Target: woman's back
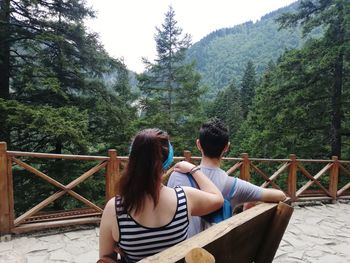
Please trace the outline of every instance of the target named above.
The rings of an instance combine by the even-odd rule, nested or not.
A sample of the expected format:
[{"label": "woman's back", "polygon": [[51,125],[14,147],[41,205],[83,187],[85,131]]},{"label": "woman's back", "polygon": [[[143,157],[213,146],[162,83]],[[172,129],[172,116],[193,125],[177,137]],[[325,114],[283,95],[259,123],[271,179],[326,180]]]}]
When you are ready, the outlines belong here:
[{"label": "woman's back", "polygon": [[[122,249],[125,256],[132,261],[136,261],[159,252],[180,242],[187,238],[187,232],[189,223],[188,218],[187,203],[185,194],[181,186],[174,189],[164,187],[160,197],[161,202],[153,209],[145,207],[142,212],[137,215],[128,214],[122,206],[122,198],[116,197],[115,201],[118,224],[119,232],[119,239],[118,246]],[[174,193],[169,195],[169,190]]]}]

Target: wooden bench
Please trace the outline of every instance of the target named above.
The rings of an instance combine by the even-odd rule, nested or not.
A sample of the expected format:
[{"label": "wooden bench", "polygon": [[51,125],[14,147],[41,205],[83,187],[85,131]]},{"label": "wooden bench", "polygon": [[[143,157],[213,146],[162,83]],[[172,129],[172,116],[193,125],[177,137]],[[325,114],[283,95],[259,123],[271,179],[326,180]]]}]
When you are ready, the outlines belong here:
[{"label": "wooden bench", "polygon": [[[248,262],[272,262],[288,223],[293,212],[293,208],[284,203],[274,204],[262,203],[218,224],[213,226],[193,237],[161,252],[140,261],[144,263],[149,262],[185,262],[189,263],[196,262],[201,262],[198,257],[205,257],[201,251],[195,248],[203,248],[215,258],[215,262],[220,263],[237,262],[241,263]],[[185,258],[191,252],[196,251],[189,256]]]}]

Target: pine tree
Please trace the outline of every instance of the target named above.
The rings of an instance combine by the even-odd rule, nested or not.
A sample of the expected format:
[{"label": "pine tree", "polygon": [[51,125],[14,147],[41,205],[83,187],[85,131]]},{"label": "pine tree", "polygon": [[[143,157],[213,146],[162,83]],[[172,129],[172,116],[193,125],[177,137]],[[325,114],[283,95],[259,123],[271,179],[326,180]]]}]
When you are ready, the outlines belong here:
[{"label": "pine tree", "polygon": [[[4,69],[4,74],[0,74],[0,92],[3,104],[0,113],[2,122],[0,128],[0,140],[12,141],[15,148],[32,151],[33,149],[60,153],[65,150],[78,152],[86,151],[93,140],[99,141],[104,138],[99,131],[105,131],[110,124],[116,125],[116,119],[112,119],[108,107],[118,107],[119,114],[118,125],[123,123],[122,115],[128,116],[132,119],[136,116],[131,109],[131,101],[124,96],[130,91],[127,80],[122,82],[119,79],[117,90],[109,89],[104,77],[113,74],[127,79],[125,65],[119,61],[111,59],[104,50],[95,33],[88,33],[83,23],[86,18],[95,16],[93,11],[86,7],[84,2],[79,0],[67,1],[60,0],[54,1],[34,1],[15,0],[1,2],[0,19],[0,69]],[[28,113],[35,113],[36,109],[39,113],[43,105],[48,113],[62,112],[67,124],[70,119],[76,119],[68,113],[78,112],[87,119],[83,120],[87,125],[85,131],[72,124],[70,131],[84,134],[84,140],[71,140],[80,136],[63,136],[59,134],[54,134],[55,129],[49,134],[34,122],[27,124],[36,127],[30,131],[36,133],[26,137],[29,131],[24,129],[15,109],[11,107],[12,103],[8,99],[14,100],[23,107],[28,107]],[[100,114],[106,114],[103,118],[105,122],[99,122],[99,128],[94,130],[98,109],[106,109]],[[55,122],[55,118],[47,118],[47,121]],[[26,120],[34,120],[35,116],[31,117]],[[54,126],[54,122],[46,124]],[[118,138],[117,134],[112,138]]]},{"label": "pine tree", "polygon": [[254,66],[252,61],[248,61],[242,78],[241,85],[241,91],[240,89],[241,94],[243,117],[246,118],[254,96],[255,95],[256,81],[256,75]]},{"label": "pine tree", "polygon": [[283,15],[279,20],[281,27],[290,27],[301,23],[303,27],[303,31],[305,35],[309,34],[312,30],[320,26],[325,27],[325,33],[319,45],[320,51],[323,57],[320,67],[317,67],[319,76],[324,79],[331,88],[330,92],[331,114],[330,137],[331,151],[331,155],[341,156],[342,136],[346,135],[342,131],[342,116],[344,116],[343,107],[343,94],[347,85],[345,76],[348,72],[348,68],[350,49],[350,39],[347,37],[350,33],[350,2],[347,0],[338,0],[334,1],[326,0],[306,0],[301,2],[297,13],[287,14]]},{"label": "pine tree", "polygon": [[240,93],[236,86],[235,82],[233,80],[230,85],[223,90],[219,92],[217,96],[210,106],[208,110],[208,116],[211,118],[217,118],[221,120],[226,124],[229,129],[230,137],[231,141],[235,137],[243,121],[243,116],[241,102]]},{"label": "pine tree", "polygon": [[200,97],[204,91],[200,86],[200,75],[194,69],[194,63],[187,63],[185,59],[186,51],[190,45],[191,39],[188,34],[182,34],[182,29],[178,27],[175,18],[175,12],[171,6],[165,15],[165,19],[161,28],[156,28],[155,43],[156,41],[157,57],[154,64],[144,59],[146,66],[146,72],[138,76],[139,86],[143,96],[141,102],[143,113],[143,117],[140,126],[155,126],[167,130],[172,136],[173,141],[178,145],[178,150],[187,144],[194,145],[194,136],[203,117],[200,101]]}]

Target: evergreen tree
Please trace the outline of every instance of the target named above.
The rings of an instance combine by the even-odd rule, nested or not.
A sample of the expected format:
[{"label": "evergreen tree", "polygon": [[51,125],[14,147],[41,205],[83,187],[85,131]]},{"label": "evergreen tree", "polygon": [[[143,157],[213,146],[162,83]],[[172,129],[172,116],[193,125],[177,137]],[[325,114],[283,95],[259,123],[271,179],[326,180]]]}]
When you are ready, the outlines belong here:
[{"label": "evergreen tree", "polygon": [[[93,141],[100,142],[103,137],[102,131],[106,131],[108,126],[112,124],[116,125],[125,124],[122,115],[129,116],[132,120],[136,115],[130,111],[131,107],[130,99],[125,99],[124,93],[131,89],[126,82],[119,82],[118,90],[108,89],[108,85],[104,80],[104,76],[113,73],[119,77],[126,74],[125,65],[119,61],[111,59],[104,50],[95,33],[88,33],[83,23],[83,19],[94,16],[93,11],[86,7],[84,2],[79,0],[67,1],[60,0],[54,1],[34,1],[14,0],[1,2],[0,20],[0,67],[7,74],[0,74],[0,83],[1,97],[5,99],[2,109],[11,108],[11,112],[5,110],[0,113],[3,122],[0,128],[0,140],[5,140],[9,143],[11,134],[12,148],[31,151],[35,149],[40,151],[61,153],[64,149],[68,151],[85,152]],[[47,112],[66,112],[61,117],[67,118],[65,123],[76,118],[68,114],[74,112],[64,109],[67,107],[78,111],[87,119],[83,120],[87,125],[84,140],[76,141],[69,141],[67,136],[56,135],[45,133],[41,126],[34,126],[37,122],[29,123],[36,131],[36,135],[31,137],[25,136],[28,131],[21,129],[21,122],[14,122],[15,110],[5,103],[9,99],[13,99],[23,107],[28,107],[28,113],[41,109],[44,104]],[[119,123],[113,121],[108,109],[117,106],[119,113]],[[99,122],[99,128],[95,127],[98,112],[99,118],[103,118],[105,122]],[[72,127],[71,132],[81,133],[81,129]],[[70,135],[70,139],[79,137]],[[47,118],[54,123],[55,119]],[[97,109],[106,108],[102,112]],[[118,138],[117,134],[112,138]]]},{"label": "evergreen tree", "polygon": [[253,101],[252,108],[237,137],[237,141],[242,141],[238,151],[249,151],[252,155],[268,157],[285,157],[289,153],[296,153],[299,157],[312,158],[328,158],[333,155],[349,157],[349,104],[349,62],[349,39],[345,36],[349,35],[350,3],[342,0],[332,1],[302,1],[298,12],[293,14],[287,14],[281,17],[282,26],[289,26],[301,23],[305,34],[321,26],[324,28],[324,35],[316,39],[311,39],[299,50],[289,50],[278,61],[276,66],[268,71],[257,89],[257,93]]},{"label": "evergreen tree", "polygon": [[[329,158],[331,154],[330,134],[332,105],[331,100],[331,84],[332,74],[326,71],[321,75],[320,73],[324,66],[323,62],[328,48],[323,39],[311,41],[300,50],[291,50],[282,56],[275,67],[270,69],[264,76],[253,101],[252,108],[248,115],[247,119],[242,126],[236,141],[242,142],[238,151],[248,151],[255,156],[284,158],[289,153],[296,153],[299,157],[310,158]],[[344,128],[349,127],[349,120],[344,117],[342,124]],[[342,96],[345,101],[349,101],[349,92],[345,91]],[[345,147],[341,153],[348,158],[348,147]],[[349,112],[348,108],[342,107],[343,112]]]},{"label": "evergreen tree", "polygon": [[161,28],[156,28],[156,33],[155,37],[157,54],[154,64],[144,59],[147,68],[145,73],[138,76],[139,86],[142,93],[141,106],[143,111],[140,126],[155,126],[165,129],[172,135],[172,139],[175,143],[178,149],[182,151],[186,146],[194,145],[194,137],[203,117],[200,101],[200,97],[204,91],[200,86],[200,76],[194,69],[194,64],[185,62],[186,51],[190,45],[190,36],[187,34],[183,35],[181,27],[178,27],[173,8],[171,6],[165,15],[165,19]]},{"label": "evergreen tree", "polygon": [[94,146],[97,152],[101,152],[105,155],[106,149],[112,148],[117,149],[119,154],[123,155],[128,154],[130,141],[131,136],[135,133],[135,129],[134,124],[137,118],[136,115],[136,107],[133,105],[137,99],[137,95],[131,92],[131,87],[129,83],[129,73],[124,64],[119,61],[115,61],[116,74],[115,75],[109,90],[105,90],[105,95],[96,98],[94,97],[88,97],[86,100],[86,107],[89,113],[90,119],[89,131],[93,138]]},{"label": "evergreen tree", "polygon": [[[50,105],[57,108],[67,103],[69,95],[75,96],[82,86],[78,89],[77,83],[82,83],[84,67],[82,60],[82,52],[81,43],[88,39],[81,22],[83,18],[93,14],[79,1],[21,1],[2,1],[0,13],[1,19],[0,23],[1,32],[6,32],[1,38],[0,42],[2,53],[0,61],[0,66],[7,74],[1,74],[0,88],[3,99],[14,99],[23,103],[23,107],[31,105]],[[10,123],[12,116],[7,116],[1,133],[6,141],[10,142],[9,134],[17,137],[11,139],[19,145],[24,143],[18,141],[18,137],[26,139],[25,136],[17,136],[14,130],[20,131],[15,123]],[[58,137],[52,141],[51,145],[56,145],[58,152],[62,147]],[[73,106],[75,104],[72,100],[69,104]]]},{"label": "evergreen tree", "polygon": [[241,98],[242,102],[241,102],[243,114],[243,117],[246,118],[254,96],[255,95],[256,81],[256,75],[254,66],[252,61],[248,61],[242,78],[241,85],[241,91],[240,89],[241,94]]},{"label": "evergreen tree", "polygon": [[319,62],[323,63],[318,67],[314,67],[318,70],[317,74],[327,82],[324,84],[330,86],[331,123],[330,128],[330,133],[331,155],[341,156],[341,142],[342,138],[345,134],[342,130],[342,125],[344,113],[343,108],[344,99],[342,98],[347,85],[345,76],[349,73],[348,69],[350,49],[350,41],[349,37],[350,31],[350,2],[347,0],[306,0],[301,2],[297,13],[285,14],[278,19],[282,28],[294,26],[301,22],[304,34],[308,34],[317,27],[321,26],[325,28],[325,33],[318,47],[324,59]]},{"label": "evergreen tree", "polygon": [[233,80],[230,85],[223,90],[219,92],[217,96],[214,100],[209,107],[208,112],[208,116],[211,118],[217,118],[221,120],[226,124],[229,129],[230,138],[232,141],[241,126],[243,119],[243,115],[242,111],[240,93],[236,86]]}]

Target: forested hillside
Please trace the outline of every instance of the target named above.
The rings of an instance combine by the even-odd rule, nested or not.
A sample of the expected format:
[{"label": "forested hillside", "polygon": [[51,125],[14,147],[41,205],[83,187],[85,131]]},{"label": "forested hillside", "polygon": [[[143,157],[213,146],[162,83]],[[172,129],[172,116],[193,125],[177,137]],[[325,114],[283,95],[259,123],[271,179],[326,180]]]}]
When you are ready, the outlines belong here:
[{"label": "forested hillside", "polygon": [[188,60],[196,60],[196,69],[202,74],[202,83],[209,87],[209,94],[213,95],[226,86],[233,80],[238,80],[243,76],[244,67],[248,60],[252,61],[256,67],[257,74],[260,75],[266,68],[269,61],[275,61],[285,50],[300,47],[304,41],[301,36],[301,29],[298,27],[291,29],[278,30],[279,26],[275,19],[283,13],[292,11],[296,9],[298,2],[284,8],[279,9],[264,16],[258,21],[254,23],[250,21],[230,28],[223,28],[211,33],[189,48],[188,53]]},{"label": "forested hillside", "polygon": [[248,115],[236,135],[237,146],[236,151],[249,150],[254,156],[275,157],[285,157],[287,153],[295,153],[299,156],[307,158],[329,158],[334,155],[346,159],[350,158],[349,152],[350,140],[350,103],[350,38],[350,2],[346,0],[330,1],[307,1],[302,2],[297,11],[280,16],[278,21],[283,28],[295,28],[298,24],[302,25],[304,35],[309,36],[313,29],[321,26],[325,32],[320,37],[307,41],[300,49],[296,49],[285,52],[278,60],[276,64],[270,64],[256,90]]}]

